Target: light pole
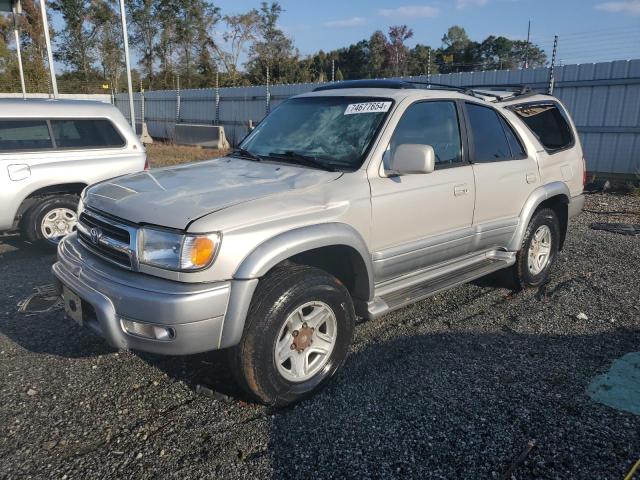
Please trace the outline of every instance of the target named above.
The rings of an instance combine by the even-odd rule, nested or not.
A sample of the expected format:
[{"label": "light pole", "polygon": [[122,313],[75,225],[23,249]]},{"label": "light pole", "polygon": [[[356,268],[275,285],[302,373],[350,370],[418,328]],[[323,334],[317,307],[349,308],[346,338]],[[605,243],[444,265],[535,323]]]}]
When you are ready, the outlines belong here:
[{"label": "light pole", "polygon": [[46,10],[46,0],[40,0],[40,7],[46,46],[50,74],[53,93],[54,98],[57,99],[58,97],[58,91],[52,52],[49,32],[48,21]]},{"label": "light pole", "polygon": [[131,74],[129,49],[125,7],[124,0],[120,0],[120,8],[122,27],[123,39],[127,76],[128,90],[130,114],[130,119],[134,135],[136,132],[136,128],[134,106],[133,91]]},{"label": "light pole", "polygon": [[18,20],[18,17],[22,12],[20,0],[13,2],[12,9],[14,25],[14,31],[16,46],[18,62],[21,86],[23,97],[26,101],[26,89],[25,84],[23,67],[21,55],[21,49]]}]

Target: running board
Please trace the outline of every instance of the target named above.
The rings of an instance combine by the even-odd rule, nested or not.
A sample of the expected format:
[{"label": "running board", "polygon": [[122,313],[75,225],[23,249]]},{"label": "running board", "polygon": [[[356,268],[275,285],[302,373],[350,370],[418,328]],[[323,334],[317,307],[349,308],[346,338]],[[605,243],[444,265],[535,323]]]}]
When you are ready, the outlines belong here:
[{"label": "running board", "polygon": [[515,263],[515,252],[506,252],[492,251],[447,264],[438,268],[432,269],[383,284],[376,288],[375,300],[368,302],[366,314],[368,318],[375,318],[392,311],[424,299],[457,285],[469,282],[496,271],[510,266]]}]

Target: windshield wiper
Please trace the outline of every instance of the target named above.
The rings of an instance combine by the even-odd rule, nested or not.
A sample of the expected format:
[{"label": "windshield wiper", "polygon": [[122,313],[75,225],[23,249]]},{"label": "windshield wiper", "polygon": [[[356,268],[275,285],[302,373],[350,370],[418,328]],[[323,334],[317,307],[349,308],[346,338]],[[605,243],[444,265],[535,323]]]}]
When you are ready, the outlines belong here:
[{"label": "windshield wiper", "polygon": [[328,164],[324,163],[320,161],[315,157],[307,155],[294,151],[289,150],[284,152],[272,152],[267,156],[281,159],[294,160],[294,163],[299,163],[303,165],[312,167],[336,173],[337,169]]},{"label": "windshield wiper", "polygon": [[263,161],[263,158],[259,155],[253,153],[243,148],[235,148],[231,153],[231,155],[234,155],[243,157],[259,162]]}]

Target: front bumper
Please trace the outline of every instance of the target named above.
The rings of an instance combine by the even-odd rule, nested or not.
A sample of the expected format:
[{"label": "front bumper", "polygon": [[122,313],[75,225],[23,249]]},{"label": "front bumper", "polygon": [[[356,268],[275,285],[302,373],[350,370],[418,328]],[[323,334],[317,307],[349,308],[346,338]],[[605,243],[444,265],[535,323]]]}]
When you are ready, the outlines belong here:
[{"label": "front bumper", "polygon": [[[75,234],[71,234],[60,243],[58,251],[58,260],[52,267],[57,286],[61,292],[63,285],[82,299],[83,324],[104,338],[112,347],[172,355],[192,354],[221,348],[226,314],[229,304],[233,281],[199,284],[176,282],[118,268],[98,259],[81,246]],[[153,324],[173,329],[175,333],[173,339],[157,340],[130,334],[122,328],[121,319]],[[239,311],[236,305],[232,312]],[[229,326],[225,337],[229,337]]]}]

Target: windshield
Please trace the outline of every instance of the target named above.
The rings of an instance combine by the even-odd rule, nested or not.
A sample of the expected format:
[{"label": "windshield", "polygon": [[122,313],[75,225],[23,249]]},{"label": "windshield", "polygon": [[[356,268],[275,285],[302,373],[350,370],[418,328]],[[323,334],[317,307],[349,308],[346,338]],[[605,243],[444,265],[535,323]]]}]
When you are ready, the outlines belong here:
[{"label": "windshield", "polygon": [[343,97],[305,97],[292,99],[283,103],[262,121],[240,146],[246,152],[269,160],[286,161],[307,166],[324,166],[328,169],[355,170],[361,166],[370,145],[392,103],[390,99],[371,97]]}]

